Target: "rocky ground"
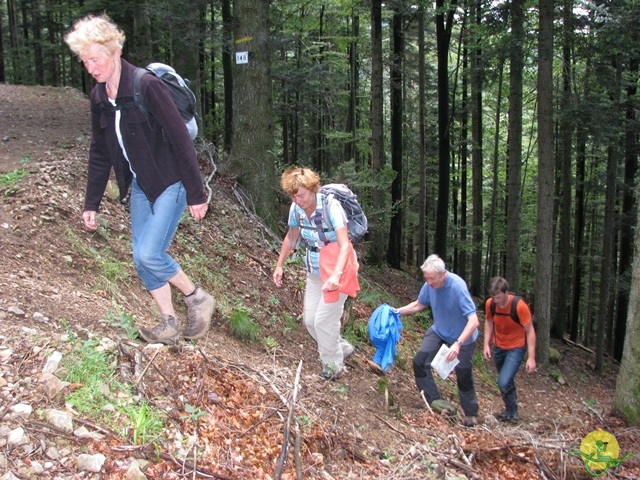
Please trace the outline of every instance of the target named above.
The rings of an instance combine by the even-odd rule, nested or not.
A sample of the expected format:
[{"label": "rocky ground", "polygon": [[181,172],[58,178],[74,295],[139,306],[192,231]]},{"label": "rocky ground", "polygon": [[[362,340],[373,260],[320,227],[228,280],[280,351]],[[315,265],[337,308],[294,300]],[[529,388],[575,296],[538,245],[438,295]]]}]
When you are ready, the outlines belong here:
[{"label": "rocky ground", "polygon": [[[73,90],[0,85],[0,200],[0,478],[176,478],[181,477],[254,479],[273,478],[282,464],[282,478],[295,478],[296,459],[300,460],[301,478],[421,479],[426,478],[590,478],[576,451],[587,434],[597,428],[614,433],[622,455],[640,446],[640,433],[609,414],[617,365],[609,363],[605,375],[594,375],[592,354],[578,348],[554,341],[561,354],[561,362],[533,375],[518,374],[522,421],[516,424],[499,424],[492,416],[502,410],[492,367],[479,359],[475,371],[481,409],[481,424],[473,430],[460,427],[459,419],[412,408],[418,401],[409,365],[423,329],[416,319],[406,318],[396,365],[382,378],[367,366],[375,351],[361,334],[357,353],[347,361],[347,374],[337,383],[319,379],[316,349],[299,324],[303,279],[300,267],[288,266],[284,289],[276,288],[270,278],[278,244],[240,202],[231,177],[218,173],[213,179],[211,209],[203,223],[184,221],[171,250],[189,274],[213,293],[220,305],[208,337],[197,342],[159,348],[138,342],[127,319],[138,325],[152,325],[155,314],[149,296],[141,287],[130,264],[128,215],[125,206],[106,198],[100,215],[101,227],[95,234],[84,231],[80,221],[88,142],[88,100]],[[413,271],[376,270],[363,264],[363,291],[353,306],[353,318],[346,329],[364,333],[371,310],[382,301],[398,304],[412,301],[420,288]],[[94,415],[82,414],[70,399],[101,375],[89,371],[71,379],[80,352],[104,353],[123,388],[117,390],[105,380],[94,394],[108,400]],[[260,329],[257,341],[239,340],[231,330],[231,317],[241,312],[255,319]],[[161,435],[147,439],[140,428],[144,404],[161,412],[164,425]],[[639,478],[640,462],[630,457],[615,471],[605,474],[613,478]],[[456,402],[455,381],[440,381],[444,397]],[[118,416],[123,405],[137,409],[135,416]],[[203,159],[203,173],[211,172],[211,164]]]}]

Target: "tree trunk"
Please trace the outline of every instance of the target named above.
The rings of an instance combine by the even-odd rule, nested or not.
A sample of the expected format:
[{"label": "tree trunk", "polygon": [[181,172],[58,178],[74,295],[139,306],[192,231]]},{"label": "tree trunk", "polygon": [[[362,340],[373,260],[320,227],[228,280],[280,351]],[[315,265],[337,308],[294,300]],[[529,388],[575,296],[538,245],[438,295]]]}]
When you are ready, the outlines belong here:
[{"label": "tree trunk", "polygon": [[[472,201],[473,205],[472,222],[472,261],[470,290],[473,295],[480,295],[484,290],[482,283],[482,253],[484,221],[483,216],[483,161],[482,150],[483,146],[482,103],[483,74],[481,66],[481,38],[473,37],[471,56],[471,117],[472,125],[471,129],[472,137]],[[471,0],[471,6],[470,23],[474,21],[479,28],[482,23],[482,0]]]},{"label": "tree trunk", "polygon": [[[613,354],[616,360],[621,361],[626,330],[629,295],[633,246],[632,242],[633,230],[636,226],[634,222],[636,215],[636,205],[634,193],[636,188],[636,178],[638,167],[637,120],[634,104],[637,92],[636,83],[631,83],[627,88],[627,100],[625,104],[625,168],[619,245],[620,245],[619,262],[617,304]],[[638,57],[631,59],[629,70],[632,75],[637,75],[638,69]]]},{"label": "tree trunk", "polygon": [[557,288],[554,288],[556,309],[552,329],[553,337],[562,338],[565,332],[567,321],[568,303],[571,282],[567,281],[566,274],[571,271],[570,259],[571,255],[571,193],[572,173],[571,169],[572,153],[572,142],[574,127],[573,116],[570,112],[572,103],[571,94],[571,24],[573,5],[573,0],[565,0],[563,11],[563,58],[562,69],[563,91],[561,102],[560,135],[561,139],[560,172],[560,208],[558,253],[559,261]]},{"label": "tree trunk", "polygon": [[6,83],[5,70],[5,58],[4,37],[4,33],[3,28],[4,22],[2,9],[0,9],[0,83]]},{"label": "tree trunk", "polygon": [[394,4],[395,9],[392,22],[393,42],[393,52],[390,77],[391,123],[391,158],[392,168],[396,175],[391,185],[391,199],[393,207],[391,218],[389,234],[389,240],[386,257],[387,261],[392,268],[400,269],[401,265],[403,219],[402,193],[403,189],[403,145],[402,138],[403,116],[403,91],[402,68],[404,53],[404,37],[403,26],[404,16],[402,10],[402,5]]},{"label": "tree trunk", "polygon": [[506,254],[505,275],[514,291],[519,291],[520,256],[521,177],[522,163],[522,96],[523,64],[524,22],[524,0],[511,0],[510,5],[511,27],[511,44],[509,49],[510,67],[510,73],[508,147],[509,152],[507,174]]},{"label": "tree trunk", "polygon": [[[463,44],[462,57],[463,68],[461,92],[460,133],[460,140],[461,144],[460,149],[460,201],[461,205],[460,218],[460,243],[461,247],[458,260],[458,271],[462,278],[467,278],[467,253],[468,249],[467,238],[467,230],[468,226],[467,219],[468,189],[468,167],[469,151],[468,146],[469,96],[469,67],[468,28],[465,24],[465,34],[462,39]],[[465,6],[465,17],[469,22],[467,9]]]},{"label": "tree trunk", "polygon": [[445,0],[436,0],[436,31],[437,53],[438,103],[438,200],[436,210],[435,251],[446,263],[447,253],[447,240],[449,209],[450,168],[450,136],[448,63],[451,32],[456,1],[450,0],[450,5],[445,10]]},{"label": "tree trunk", "polygon": [[489,278],[502,273],[497,268],[495,237],[496,233],[495,225],[497,218],[504,219],[503,213],[498,214],[498,200],[501,190],[499,187],[499,168],[500,164],[499,159],[500,121],[502,113],[501,107],[502,101],[503,78],[504,68],[504,60],[501,56],[499,60],[498,77],[498,88],[496,104],[494,144],[493,165],[493,172],[491,198],[490,221],[488,239],[487,256],[485,278]]},{"label": "tree trunk", "polygon": [[424,8],[421,3],[418,9],[418,66],[419,70],[418,74],[419,78],[419,141],[419,168],[420,188],[418,198],[418,213],[419,217],[418,221],[417,250],[417,263],[423,262],[426,257],[427,246],[426,223],[426,166],[425,143],[425,62]]},{"label": "tree trunk", "polygon": [[256,212],[270,226],[275,230],[276,220],[274,215],[275,207],[275,196],[272,189],[276,186],[275,169],[275,160],[271,153],[274,145],[273,135],[274,131],[272,104],[272,92],[268,33],[269,0],[237,0],[234,4],[234,35],[237,52],[247,52],[248,63],[235,63],[233,75],[234,81],[233,147],[231,155],[232,168],[253,203]]},{"label": "tree trunk", "polygon": [[[627,318],[626,333],[621,363],[617,378],[616,387],[612,406],[612,410],[626,420],[629,426],[640,426],[640,299],[640,229],[636,229],[635,236],[635,252],[632,270],[632,276]],[[636,195],[640,194],[637,190]]]},{"label": "tree trunk", "polygon": [[31,0],[32,14],[32,25],[33,47],[34,56],[35,80],[38,85],[45,85],[44,64],[42,34],[42,20],[40,6],[40,2],[37,0]]},{"label": "tree trunk", "polygon": [[383,106],[384,101],[383,88],[382,33],[382,0],[371,0],[371,102],[370,106],[371,126],[371,165],[374,181],[372,196],[374,212],[381,212],[370,218],[370,235],[372,242],[369,258],[372,264],[378,265],[383,264],[386,241],[385,217],[384,213],[386,205],[384,187],[381,183],[381,175],[384,164],[384,129]]},{"label": "tree trunk", "polygon": [[553,240],[552,235],[553,217],[553,101],[552,97],[553,87],[553,0],[540,0],[539,5],[538,68],[538,161],[538,195],[536,253],[536,270],[534,311],[538,320],[537,339],[537,362],[543,366],[548,364],[550,343],[549,339],[550,327]]},{"label": "tree trunk", "polygon": [[585,174],[586,152],[586,131],[583,126],[579,126],[577,131],[576,140],[576,168],[575,191],[574,238],[573,255],[572,278],[572,286],[571,290],[572,296],[570,312],[570,339],[576,343],[578,340],[580,309],[580,300],[582,289],[583,255],[585,216]]},{"label": "tree trunk", "polygon": [[352,26],[350,34],[351,40],[349,46],[349,102],[345,125],[345,134],[349,135],[350,139],[345,142],[343,148],[342,163],[347,162],[353,159],[357,170],[360,165],[356,158],[357,148],[357,128],[358,84],[359,63],[358,58],[357,41],[359,33],[359,17],[352,11]]},{"label": "tree trunk", "polygon": [[[606,188],[603,232],[612,232],[603,236],[600,278],[599,301],[597,320],[596,353],[595,368],[598,373],[602,373],[604,366],[604,359],[606,336],[606,328],[609,315],[608,306],[611,292],[612,276],[612,265],[614,245],[615,216],[617,163],[619,158],[619,150],[615,139],[612,139],[607,154]],[[619,101],[619,89],[614,89],[613,96],[614,111],[618,109]],[[616,61],[616,71],[619,84],[621,68],[620,62]]]},{"label": "tree trunk", "polygon": [[233,37],[233,19],[231,5],[231,0],[222,0],[221,5],[221,10],[223,25],[223,39],[222,60],[224,93],[224,134],[223,147],[225,152],[231,152],[233,143],[233,94],[234,90],[233,81],[233,56],[235,52]]}]

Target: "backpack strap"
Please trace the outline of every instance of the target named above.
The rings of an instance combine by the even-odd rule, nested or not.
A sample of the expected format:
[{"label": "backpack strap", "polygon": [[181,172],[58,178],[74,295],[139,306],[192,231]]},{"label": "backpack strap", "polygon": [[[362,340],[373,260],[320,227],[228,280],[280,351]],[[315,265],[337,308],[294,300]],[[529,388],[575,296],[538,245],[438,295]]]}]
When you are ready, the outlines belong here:
[{"label": "backpack strap", "polygon": [[134,103],[147,118],[149,118],[150,114],[144,103],[141,91],[141,85],[142,77],[148,73],[150,73],[147,70],[139,67],[136,67],[134,71],[133,80],[133,93]]},{"label": "backpack strap", "polygon": [[493,318],[497,315],[505,316],[509,316],[512,320],[520,325],[519,318],[517,314],[517,306],[518,302],[523,298],[515,294],[511,304],[511,310],[509,313],[497,312],[495,302],[492,298],[490,305],[490,311]]},{"label": "backpack strap", "polygon": [[[323,197],[322,202],[322,207],[315,210],[314,222],[314,226],[303,225],[303,220],[301,214],[298,220],[299,226],[302,229],[309,229],[316,230],[318,233],[319,240],[325,244],[331,243],[325,232],[335,231],[328,211],[329,211],[328,200],[327,195],[322,194]],[[319,210],[320,214],[317,214]],[[325,226],[329,224],[329,227]]]}]

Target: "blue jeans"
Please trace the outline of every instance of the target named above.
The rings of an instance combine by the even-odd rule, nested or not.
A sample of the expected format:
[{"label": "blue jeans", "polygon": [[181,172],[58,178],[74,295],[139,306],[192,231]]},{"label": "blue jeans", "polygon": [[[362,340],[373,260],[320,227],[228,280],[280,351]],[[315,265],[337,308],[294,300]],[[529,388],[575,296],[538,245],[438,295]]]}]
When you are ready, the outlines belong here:
[{"label": "blue jeans", "polygon": [[508,350],[497,347],[494,347],[493,357],[498,371],[498,386],[502,395],[503,400],[505,404],[507,414],[512,415],[517,414],[517,396],[514,378],[523,360],[526,351],[526,347],[517,348]]},{"label": "blue jeans", "polygon": [[168,187],[152,205],[134,179],[132,184],[130,205],[131,219],[133,260],[139,276],[148,290],[155,290],[166,285],[169,279],[176,275],[180,269],[179,265],[167,252],[187,204],[186,199],[186,191],[180,181]]},{"label": "blue jeans", "polygon": [[[421,345],[413,360],[413,367],[416,384],[419,390],[423,392],[428,403],[441,398],[431,370],[431,364],[441,345],[445,343],[449,344],[439,337],[431,327],[426,332]],[[455,369],[461,406],[466,416],[477,416],[479,408],[474,383],[472,364],[475,342],[462,346],[458,357],[459,363]]]}]

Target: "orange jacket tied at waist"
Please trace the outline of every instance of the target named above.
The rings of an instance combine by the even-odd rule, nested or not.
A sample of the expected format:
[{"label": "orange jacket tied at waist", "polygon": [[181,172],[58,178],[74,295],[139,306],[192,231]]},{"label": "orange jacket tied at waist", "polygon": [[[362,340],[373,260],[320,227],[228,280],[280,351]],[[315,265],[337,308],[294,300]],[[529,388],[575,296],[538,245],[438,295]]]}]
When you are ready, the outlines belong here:
[{"label": "orange jacket tied at waist", "polygon": [[[332,303],[338,301],[339,297],[339,293],[344,293],[354,298],[360,289],[358,278],[358,273],[359,267],[353,246],[350,244],[350,253],[343,269],[343,273],[339,282],[338,289],[334,291],[327,291],[323,292],[324,299],[325,303]],[[338,242],[332,242],[321,248],[319,254],[320,276],[323,283],[334,273],[340,249]]]}]

